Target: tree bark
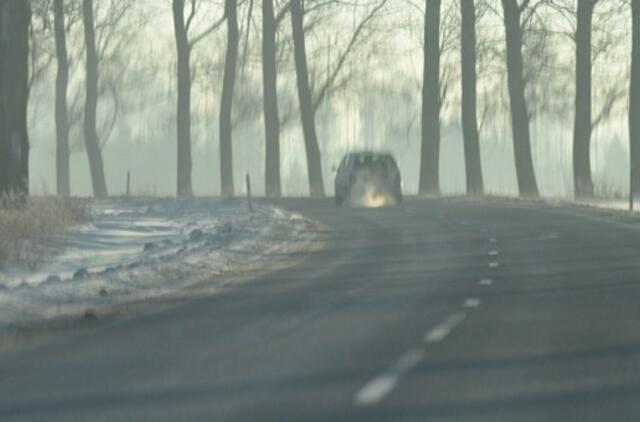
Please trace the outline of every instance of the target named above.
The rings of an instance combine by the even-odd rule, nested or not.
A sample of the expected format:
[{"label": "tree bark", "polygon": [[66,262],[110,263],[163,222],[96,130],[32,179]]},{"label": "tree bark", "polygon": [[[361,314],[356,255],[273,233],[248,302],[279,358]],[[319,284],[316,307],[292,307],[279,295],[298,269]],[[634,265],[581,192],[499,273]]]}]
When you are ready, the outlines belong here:
[{"label": "tree bark", "polygon": [[7,96],[7,85],[5,79],[7,59],[6,60],[8,47],[11,41],[7,26],[5,24],[8,20],[8,3],[4,2],[0,4],[0,206],[2,206],[2,198],[11,192],[10,173],[10,156],[9,139],[6,122],[6,109],[5,105]]},{"label": "tree bark", "polygon": [[632,0],[631,4],[632,12],[632,55],[630,85],[629,104],[629,120],[630,142],[630,165],[633,194],[636,198],[640,193],[640,94],[640,0]]},{"label": "tree bark", "polygon": [[191,176],[192,168],[191,145],[191,118],[190,114],[191,102],[190,48],[184,16],[184,0],[173,0],[173,14],[177,55],[177,84],[178,88],[177,111],[177,197],[189,197],[193,195]]},{"label": "tree bark", "polygon": [[424,35],[424,67],[422,97],[422,136],[419,190],[421,194],[440,194],[439,175],[440,131],[440,19],[441,0],[426,0],[426,5]]},{"label": "tree bark", "polygon": [[475,29],[476,21],[475,0],[460,0],[461,16],[461,66],[462,88],[462,124],[464,140],[464,146],[467,193],[471,195],[483,195],[484,187],[481,163],[477,117],[477,91],[476,54],[476,34]]},{"label": "tree bark", "polygon": [[220,117],[220,160],[221,182],[221,192],[224,197],[234,197],[234,191],[233,154],[232,141],[232,110],[237,68],[238,55],[239,33],[237,17],[237,0],[226,0],[225,7],[225,14],[227,22],[228,34],[223,86],[222,93]]},{"label": "tree bark", "polygon": [[319,148],[316,127],[314,106],[310,87],[306,55],[305,38],[303,23],[304,15],[301,0],[292,0],[290,5],[296,71],[298,92],[306,153],[310,194],[313,197],[324,197],[325,193],[321,162],[321,156]]},{"label": "tree bark", "polygon": [[538,197],[539,195],[532,159],[529,123],[529,118],[525,96],[525,83],[523,71],[521,10],[517,0],[502,0],[504,15],[504,22],[506,35],[507,57],[508,87],[510,100],[515,161],[518,187],[521,196],[532,197]]},{"label": "tree bark", "polygon": [[88,155],[88,159],[91,173],[94,196],[98,198],[104,198],[108,196],[102,154],[98,139],[96,123],[97,117],[98,87],[98,61],[95,40],[95,30],[93,14],[93,0],[83,0],[83,19],[85,36],[86,52],[86,97],[84,121],[84,125],[85,147]]},{"label": "tree bark", "polygon": [[576,198],[589,198],[593,196],[593,187],[590,160],[590,143],[592,131],[592,101],[591,97],[592,87],[592,60],[591,56],[592,22],[595,2],[591,0],[577,1],[576,53],[575,115],[573,143],[574,189]]},{"label": "tree bark", "polygon": [[0,196],[9,195],[15,195],[18,199],[23,198],[28,194],[29,162],[29,145],[27,123],[29,59],[29,36],[30,6],[28,1],[22,0],[3,0],[0,4]]},{"label": "tree bark", "polygon": [[280,128],[277,93],[276,43],[276,23],[274,15],[273,0],[262,0],[263,24],[262,50],[263,60],[263,92],[265,133],[266,149],[265,178],[266,188],[265,192],[267,197],[281,197],[280,162]]},{"label": "tree bark", "polygon": [[70,194],[70,177],[69,158],[70,154],[69,145],[69,129],[67,103],[67,96],[69,73],[69,65],[66,44],[66,32],[64,10],[64,0],[54,0],[54,26],[57,62],[58,65],[57,70],[55,100],[55,113],[56,135],[57,144],[56,155],[57,195],[63,197],[68,197]]}]

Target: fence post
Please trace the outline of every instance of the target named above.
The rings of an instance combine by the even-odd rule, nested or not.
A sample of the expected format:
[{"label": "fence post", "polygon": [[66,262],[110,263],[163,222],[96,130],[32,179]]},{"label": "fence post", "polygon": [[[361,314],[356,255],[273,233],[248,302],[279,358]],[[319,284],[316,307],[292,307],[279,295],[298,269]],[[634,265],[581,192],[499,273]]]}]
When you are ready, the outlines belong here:
[{"label": "fence post", "polygon": [[248,208],[249,212],[253,212],[252,199],[251,186],[251,182],[249,173],[247,173],[246,176],[246,184],[247,200]]},{"label": "fence post", "polygon": [[634,210],[634,194],[635,196],[634,187],[634,176],[633,169],[631,166],[630,170],[629,193],[629,211],[633,212]]},{"label": "fence post", "polygon": [[126,184],[126,197],[129,197],[130,195],[130,170],[127,171]]}]

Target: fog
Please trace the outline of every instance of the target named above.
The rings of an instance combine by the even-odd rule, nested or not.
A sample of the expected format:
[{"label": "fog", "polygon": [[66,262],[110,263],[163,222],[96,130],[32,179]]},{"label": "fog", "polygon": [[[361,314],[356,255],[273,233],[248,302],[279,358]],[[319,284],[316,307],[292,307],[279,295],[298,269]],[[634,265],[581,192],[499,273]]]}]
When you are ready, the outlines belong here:
[{"label": "fog", "polygon": [[640,0],[0,0],[0,355],[0,420],[33,420],[398,421],[639,421],[640,345]]},{"label": "fog", "polygon": [[[175,48],[170,2],[144,1],[129,4],[112,0],[111,4],[126,4],[126,15],[114,24],[108,15],[112,12],[106,1],[96,12],[96,21],[113,23],[102,28],[104,40],[113,39],[100,66],[101,81],[107,81],[117,94],[100,96],[98,114],[104,128],[114,119],[113,129],[102,136],[105,171],[110,194],[124,194],[127,171],[131,171],[133,192],[142,195],[172,196],[176,189],[176,115]],[[418,191],[422,60],[422,11],[393,0],[360,37],[339,79],[316,117],[325,185],[332,192],[333,169],[347,151],[366,149],[391,151],[398,159],[407,193]],[[547,13],[549,34],[542,43],[533,37],[523,51],[529,79],[527,90],[531,118],[532,152],[541,195],[552,197],[572,197],[573,189],[571,153],[573,126],[573,40],[561,33],[572,28],[549,9]],[[591,157],[595,190],[604,196],[623,195],[628,189],[629,170],[626,86],[630,56],[630,16],[626,8],[604,9],[604,5],[593,18],[621,24],[594,28],[594,46],[605,44],[602,52],[594,55],[593,82],[594,119],[606,102],[608,93],[624,85],[624,92],[593,131]],[[481,157],[486,189],[490,194],[517,195],[504,60],[504,29],[498,12],[486,9],[478,20],[478,101]],[[196,195],[219,195],[220,187],[218,121],[226,39],[223,25],[194,47],[192,58],[192,98],[193,190]],[[264,138],[260,57],[259,10],[254,10],[253,23],[247,38],[245,24],[241,26],[240,67],[235,96],[233,139],[235,186],[237,193],[244,192],[244,174],[250,173],[257,194],[264,194]],[[443,44],[441,81],[447,92],[442,104],[440,169],[442,193],[455,195],[465,191],[463,140],[460,122],[459,53],[457,2],[444,2],[442,24]],[[30,158],[30,187],[33,193],[55,193],[54,61],[45,58],[55,52],[52,37],[44,31],[37,33],[43,70],[33,83],[29,102]],[[279,27],[278,91],[281,120],[281,172],[284,195],[308,195],[305,149],[299,117],[289,24],[286,18]],[[357,22],[368,10],[366,5],[342,9],[335,7],[323,14],[309,32],[307,45],[312,86],[328,74],[347,44]],[[83,145],[81,118],[71,125],[71,194],[85,197],[92,194],[89,167]],[[69,32],[69,52],[72,62],[69,104],[81,116],[84,77],[82,24],[75,22]],[[202,2],[197,11],[194,34],[222,15],[220,2]],[[247,5],[240,7],[240,22],[247,20]]]}]

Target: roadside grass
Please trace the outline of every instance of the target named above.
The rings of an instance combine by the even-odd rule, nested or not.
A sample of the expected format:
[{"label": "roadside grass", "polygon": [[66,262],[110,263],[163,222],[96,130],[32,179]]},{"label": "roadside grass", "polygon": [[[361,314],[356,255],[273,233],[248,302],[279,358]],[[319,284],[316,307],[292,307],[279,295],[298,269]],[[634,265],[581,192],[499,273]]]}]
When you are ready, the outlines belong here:
[{"label": "roadside grass", "polygon": [[628,188],[626,190],[620,187],[611,184],[601,183],[596,183],[594,187],[594,198],[600,200],[612,200],[623,201],[629,199],[629,195]]},{"label": "roadside grass", "polygon": [[89,206],[86,201],[71,199],[62,199],[54,197],[36,197],[28,199],[25,204],[15,200],[5,199],[0,205],[0,269],[11,266],[15,266],[35,270],[63,245],[64,235],[71,226],[85,222],[90,218]]}]

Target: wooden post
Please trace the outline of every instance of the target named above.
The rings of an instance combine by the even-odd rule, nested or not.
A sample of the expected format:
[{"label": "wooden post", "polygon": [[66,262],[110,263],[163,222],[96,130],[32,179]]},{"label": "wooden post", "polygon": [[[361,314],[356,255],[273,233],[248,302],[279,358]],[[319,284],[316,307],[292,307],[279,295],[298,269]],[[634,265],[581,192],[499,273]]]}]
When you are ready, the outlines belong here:
[{"label": "wooden post", "polygon": [[126,197],[129,197],[130,195],[130,171],[131,170],[127,171],[126,186]]},{"label": "wooden post", "polygon": [[246,176],[246,184],[247,198],[248,208],[249,212],[253,212],[252,200],[251,187],[251,182],[249,173],[247,173]]},{"label": "wooden post", "polygon": [[632,212],[634,211],[634,178],[633,169],[631,166],[630,171],[629,192],[629,211]]}]

